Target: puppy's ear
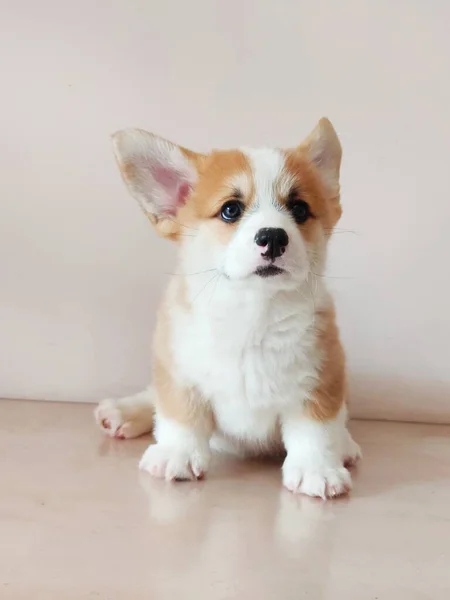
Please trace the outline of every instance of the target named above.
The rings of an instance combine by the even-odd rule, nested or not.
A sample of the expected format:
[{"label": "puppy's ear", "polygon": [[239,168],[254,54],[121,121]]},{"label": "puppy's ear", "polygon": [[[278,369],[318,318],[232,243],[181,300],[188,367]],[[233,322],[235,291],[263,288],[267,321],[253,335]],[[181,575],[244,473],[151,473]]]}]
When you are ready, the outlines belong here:
[{"label": "puppy's ear", "polygon": [[331,195],[334,199],[339,200],[339,178],[342,153],[341,145],[335,130],[330,121],[326,118],[322,118],[311,133],[301,145],[299,149],[304,153],[309,161],[314,165]]},{"label": "puppy's ear", "polygon": [[112,137],[114,153],[124,181],[131,195],[137,200],[144,211],[162,236],[175,238],[178,232],[178,225],[174,217],[179,209],[185,204],[196,183],[198,175],[197,169],[201,156],[155,135],[139,129],[128,129],[115,133]]}]

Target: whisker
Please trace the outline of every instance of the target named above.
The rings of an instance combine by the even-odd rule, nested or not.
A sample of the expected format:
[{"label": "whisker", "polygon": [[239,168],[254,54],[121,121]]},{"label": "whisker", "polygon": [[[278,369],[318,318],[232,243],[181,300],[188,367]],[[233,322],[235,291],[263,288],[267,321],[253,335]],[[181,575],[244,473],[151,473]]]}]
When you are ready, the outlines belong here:
[{"label": "whisker", "polygon": [[205,284],[197,294],[192,301],[193,304],[196,300],[197,300],[200,295],[213,280],[217,277],[218,277],[218,274],[215,274],[212,278],[208,280],[206,284]]},{"label": "whisker", "polygon": [[191,273],[172,273],[164,272],[163,274],[167,275],[178,276],[192,276],[206,273],[216,271],[218,270],[215,268],[211,268],[213,269],[209,269],[202,271]]},{"label": "whisker", "polygon": [[196,228],[191,227],[184,224],[178,221],[172,217],[170,217],[169,220],[170,220],[174,223],[178,225],[187,229],[193,230],[194,231],[198,231],[198,229]]},{"label": "whisker", "polygon": [[[316,305],[313,291],[311,286],[309,285],[307,286],[309,287],[311,294],[311,298],[313,305],[313,319],[311,325],[314,329],[315,328],[316,322]],[[309,284],[309,276],[306,281],[307,284]],[[317,284],[317,279],[316,282]]]},{"label": "whisker", "polygon": [[337,229],[324,229],[324,232],[329,235],[332,235],[346,233],[350,233],[354,235],[359,235],[357,231],[353,230]]},{"label": "whisker", "polygon": [[211,303],[212,298],[215,293],[217,288],[217,284],[220,279],[220,277],[221,273],[219,272],[217,277],[213,285],[213,287],[211,295],[209,299],[208,305],[212,304]]},{"label": "whisker", "polygon": [[355,277],[349,276],[336,276],[320,274],[310,271],[311,274],[317,277],[328,279],[355,279]]}]

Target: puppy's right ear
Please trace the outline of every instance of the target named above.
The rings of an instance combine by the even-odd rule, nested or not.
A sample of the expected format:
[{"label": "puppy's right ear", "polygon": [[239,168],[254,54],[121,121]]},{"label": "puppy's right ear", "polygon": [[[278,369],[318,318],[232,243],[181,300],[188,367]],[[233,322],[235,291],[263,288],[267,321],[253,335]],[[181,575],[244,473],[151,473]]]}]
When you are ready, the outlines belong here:
[{"label": "puppy's right ear", "polygon": [[201,156],[155,135],[139,129],[127,129],[116,133],[112,136],[113,148],[122,176],[132,196],[137,200],[144,211],[161,235],[172,238],[177,236],[179,226],[174,218],[177,212],[186,202],[197,180],[198,174],[198,166]]}]

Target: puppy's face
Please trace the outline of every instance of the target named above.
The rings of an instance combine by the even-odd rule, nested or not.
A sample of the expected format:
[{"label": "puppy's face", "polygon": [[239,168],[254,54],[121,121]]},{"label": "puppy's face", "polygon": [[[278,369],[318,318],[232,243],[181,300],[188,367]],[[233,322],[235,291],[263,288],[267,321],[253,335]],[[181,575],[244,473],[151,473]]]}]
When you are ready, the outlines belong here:
[{"label": "puppy's face", "polygon": [[323,118],[306,141],[296,148],[288,150],[273,149],[218,151],[205,155],[197,154],[140,130],[128,130],[115,134],[113,139],[116,156],[125,182],[161,235],[177,240],[183,245],[182,260],[188,270],[216,269],[229,280],[248,280],[263,279],[278,287],[298,285],[312,272],[322,268],[327,240],[341,213],[339,198],[339,174],[341,151],[338,139],[330,122]]}]

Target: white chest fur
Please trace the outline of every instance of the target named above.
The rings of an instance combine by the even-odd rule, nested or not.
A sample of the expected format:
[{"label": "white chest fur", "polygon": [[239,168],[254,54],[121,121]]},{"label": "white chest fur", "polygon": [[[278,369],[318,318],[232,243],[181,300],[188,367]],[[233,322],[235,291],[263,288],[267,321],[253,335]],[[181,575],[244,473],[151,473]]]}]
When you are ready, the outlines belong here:
[{"label": "white chest fur", "polygon": [[304,290],[279,291],[269,296],[266,288],[241,289],[224,281],[219,281],[213,295],[205,295],[192,303],[190,310],[173,309],[173,347],[177,371],[185,383],[196,386],[213,406],[218,426],[228,436],[244,440],[263,441],[273,430],[281,410],[290,404],[302,402],[310,393],[316,381],[320,357],[316,348],[315,311],[317,307],[317,294],[314,303]]}]

